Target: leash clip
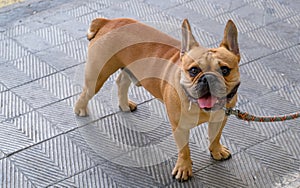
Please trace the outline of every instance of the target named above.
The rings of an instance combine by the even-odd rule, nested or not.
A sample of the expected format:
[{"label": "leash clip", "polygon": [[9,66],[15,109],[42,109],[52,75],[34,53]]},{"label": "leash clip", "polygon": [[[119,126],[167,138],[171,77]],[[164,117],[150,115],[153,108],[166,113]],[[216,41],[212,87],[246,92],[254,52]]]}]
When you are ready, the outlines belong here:
[{"label": "leash clip", "polygon": [[225,111],[225,115],[228,116],[230,116],[232,113],[233,108],[232,110],[232,108],[228,108],[224,107],[223,110]]},{"label": "leash clip", "polygon": [[237,116],[240,112],[238,109],[228,108],[224,107],[223,109],[225,112],[225,114],[226,116],[235,115]]}]

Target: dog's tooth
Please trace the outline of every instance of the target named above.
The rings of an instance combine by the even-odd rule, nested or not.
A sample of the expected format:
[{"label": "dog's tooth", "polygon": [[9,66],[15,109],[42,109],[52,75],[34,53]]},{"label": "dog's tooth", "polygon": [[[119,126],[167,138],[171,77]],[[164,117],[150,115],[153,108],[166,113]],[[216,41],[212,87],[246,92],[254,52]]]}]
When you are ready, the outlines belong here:
[{"label": "dog's tooth", "polygon": [[191,110],[192,102],[190,100],[188,111],[190,111]]}]

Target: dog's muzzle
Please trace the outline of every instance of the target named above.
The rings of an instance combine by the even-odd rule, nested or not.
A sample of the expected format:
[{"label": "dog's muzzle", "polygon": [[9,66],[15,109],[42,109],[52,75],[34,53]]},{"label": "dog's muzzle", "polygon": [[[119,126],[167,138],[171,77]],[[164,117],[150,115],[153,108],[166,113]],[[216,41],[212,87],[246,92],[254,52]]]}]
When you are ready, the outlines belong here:
[{"label": "dog's muzzle", "polygon": [[229,103],[236,94],[240,83],[238,83],[226,96],[226,90],[225,85],[221,83],[215,75],[211,74],[204,74],[199,80],[195,89],[198,93],[198,97],[197,98],[193,97],[188,93],[186,89],[184,89],[190,101],[198,104],[199,108],[203,109],[207,111],[216,110],[222,109],[226,104],[227,103]]}]

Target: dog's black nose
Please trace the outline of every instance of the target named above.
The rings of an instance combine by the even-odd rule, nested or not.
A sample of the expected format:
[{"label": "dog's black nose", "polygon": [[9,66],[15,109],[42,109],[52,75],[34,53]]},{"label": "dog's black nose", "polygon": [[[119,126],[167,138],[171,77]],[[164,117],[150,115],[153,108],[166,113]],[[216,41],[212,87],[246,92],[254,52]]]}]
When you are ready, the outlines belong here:
[{"label": "dog's black nose", "polygon": [[211,93],[211,89],[215,87],[215,82],[216,84],[217,80],[216,76],[215,76],[211,74],[204,74],[198,81],[198,83],[196,89],[198,90],[199,94],[200,97],[204,95],[208,95],[206,94]]},{"label": "dog's black nose", "polygon": [[205,75],[201,77],[199,81],[199,82],[203,84],[207,84],[207,80],[206,75]]},{"label": "dog's black nose", "polygon": [[226,94],[226,87],[225,83],[220,80],[219,79],[216,75],[209,73],[205,73],[207,74],[202,75],[198,80],[197,86],[195,88],[198,93],[199,98],[210,95],[221,97],[225,96]]},{"label": "dog's black nose", "polygon": [[201,85],[205,86],[209,86],[211,82],[212,83],[215,82],[217,80],[216,76],[210,74],[206,74],[204,75],[199,79],[198,83]]}]

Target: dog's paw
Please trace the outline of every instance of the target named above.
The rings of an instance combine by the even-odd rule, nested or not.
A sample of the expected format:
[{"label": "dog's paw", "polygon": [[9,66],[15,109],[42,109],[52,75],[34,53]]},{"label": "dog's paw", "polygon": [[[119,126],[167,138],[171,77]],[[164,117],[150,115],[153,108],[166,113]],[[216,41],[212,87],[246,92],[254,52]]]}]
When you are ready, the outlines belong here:
[{"label": "dog's paw", "polygon": [[134,102],[129,100],[129,107],[131,112],[135,111],[137,108],[136,102],[135,104]]},{"label": "dog's paw", "polygon": [[74,110],[75,114],[81,117],[84,117],[88,115],[87,110],[88,109],[78,108],[74,108]]},{"label": "dog's paw", "polygon": [[79,103],[78,101],[75,105],[74,109],[74,113],[79,116],[83,117],[88,115],[87,108],[88,107],[82,107]]},{"label": "dog's paw", "polygon": [[224,146],[220,144],[218,146],[211,149],[210,150],[212,158],[219,161],[226,160],[230,158],[231,158],[231,154],[229,150],[229,149]]},{"label": "dog's paw", "polygon": [[119,108],[120,106],[121,111],[126,112],[132,112],[136,110],[137,108],[136,102],[135,104],[134,102],[129,100],[128,103],[128,105],[121,106],[120,104]]},{"label": "dog's paw", "polygon": [[186,181],[193,175],[192,172],[192,162],[189,158],[189,160],[185,160],[180,158],[179,157],[174,168],[172,172],[172,173],[173,178],[177,178],[175,179],[181,182]]}]

